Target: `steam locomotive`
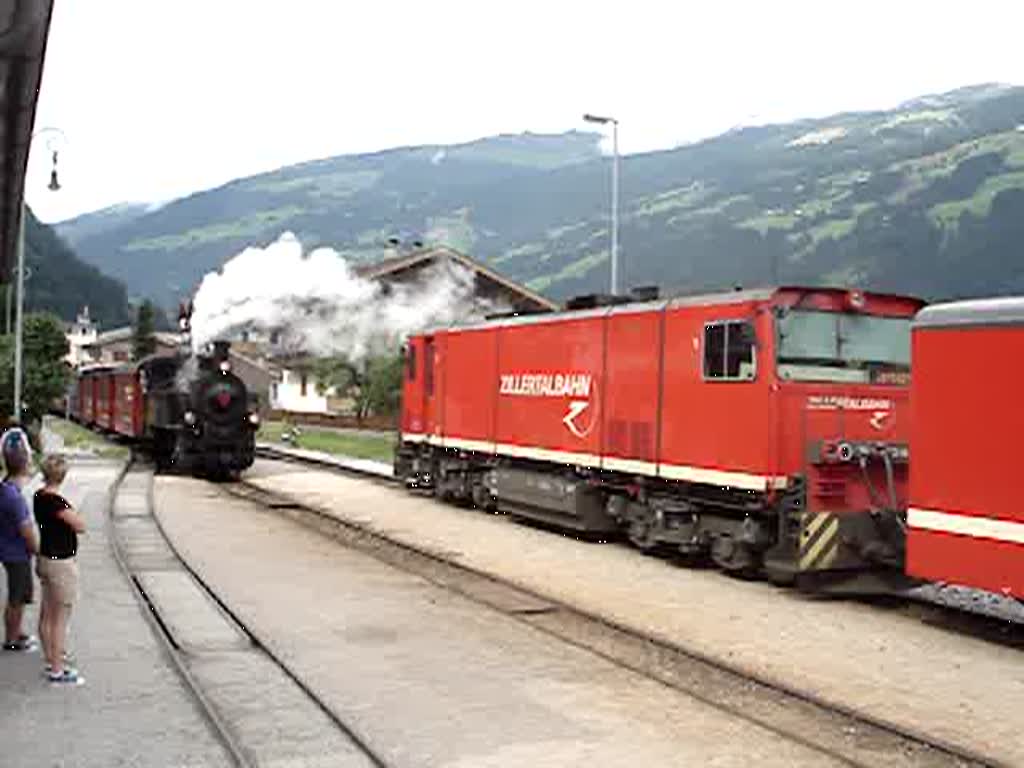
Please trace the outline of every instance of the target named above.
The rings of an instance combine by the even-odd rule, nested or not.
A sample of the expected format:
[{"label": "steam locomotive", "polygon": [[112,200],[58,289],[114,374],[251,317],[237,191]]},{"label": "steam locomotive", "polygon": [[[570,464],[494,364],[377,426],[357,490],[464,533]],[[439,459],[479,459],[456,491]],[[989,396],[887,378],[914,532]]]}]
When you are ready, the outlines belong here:
[{"label": "steam locomotive", "polygon": [[231,371],[228,342],[216,342],[203,354],[180,353],[173,356],[152,356],[127,366],[95,366],[82,370],[76,378],[69,396],[69,415],[81,424],[127,439],[152,455],[159,468],[204,475],[221,479],[235,478],[254,461],[255,431],[259,428],[258,403],[240,378]]}]

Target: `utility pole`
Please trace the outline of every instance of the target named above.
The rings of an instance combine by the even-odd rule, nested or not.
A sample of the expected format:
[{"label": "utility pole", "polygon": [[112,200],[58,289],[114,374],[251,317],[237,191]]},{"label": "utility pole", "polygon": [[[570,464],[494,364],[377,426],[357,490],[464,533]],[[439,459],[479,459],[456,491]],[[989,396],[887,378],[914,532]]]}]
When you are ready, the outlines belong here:
[{"label": "utility pole", "polygon": [[[15,311],[15,365],[14,378],[13,421],[20,424],[22,416],[22,379],[23,357],[23,331],[25,235],[27,207],[23,188],[21,200],[17,246],[17,299]],[[48,187],[52,192],[61,188],[57,177],[57,152],[53,151],[51,177]],[[29,141],[29,147],[36,136],[47,131],[55,131],[64,135],[58,128],[42,128],[33,133]]]},{"label": "utility pole", "polygon": [[619,235],[618,231],[619,203],[619,162],[618,139],[618,119],[611,117],[603,117],[585,113],[583,117],[584,121],[601,125],[612,124],[613,134],[612,188],[611,219],[611,280],[610,291],[613,296],[618,294],[618,245]]}]

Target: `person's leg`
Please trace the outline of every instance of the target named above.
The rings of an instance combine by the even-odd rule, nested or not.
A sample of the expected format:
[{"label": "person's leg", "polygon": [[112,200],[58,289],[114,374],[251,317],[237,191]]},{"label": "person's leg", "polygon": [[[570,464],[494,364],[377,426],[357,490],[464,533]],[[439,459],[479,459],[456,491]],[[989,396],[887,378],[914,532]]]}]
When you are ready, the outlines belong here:
[{"label": "person's leg", "polygon": [[41,591],[38,629],[38,633],[43,650],[44,658],[49,662],[51,659],[49,639],[50,608],[49,604],[51,599],[50,594],[51,590],[47,586],[45,581],[41,576]]},{"label": "person's leg", "polygon": [[25,636],[21,629],[24,615],[24,605],[32,601],[32,585],[31,566],[27,563],[15,562],[11,563],[5,562],[4,567],[7,573],[8,592],[8,599],[4,614],[5,626],[5,647],[20,643]]},{"label": "person's leg", "polygon": [[50,667],[55,670],[62,670],[66,668],[65,659],[66,641],[71,612],[77,592],[78,571],[75,559],[53,562],[54,570],[52,581],[54,600],[49,609],[52,617],[49,628],[53,657]]},{"label": "person's leg", "polygon": [[17,642],[21,635],[20,629],[23,615],[23,606],[8,601],[4,611],[5,627],[5,644],[12,644]]},{"label": "person's leg", "polygon": [[64,669],[63,655],[64,651],[64,638],[68,617],[70,613],[70,605],[66,605],[61,602],[57,602],[50,608],[52,617],[50,627],[52,656],[50,656],[50,665],[52,670],[59,671]]}]

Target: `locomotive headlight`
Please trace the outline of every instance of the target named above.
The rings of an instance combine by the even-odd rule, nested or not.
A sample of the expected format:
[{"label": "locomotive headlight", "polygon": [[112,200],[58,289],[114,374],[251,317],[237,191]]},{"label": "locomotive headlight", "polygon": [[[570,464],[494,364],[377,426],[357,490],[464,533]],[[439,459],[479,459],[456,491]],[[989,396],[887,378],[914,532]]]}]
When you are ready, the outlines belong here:
[{"label": "locomotive headlight", "polygon": [[226,360],[220,362],[219,368],[222,373],[228,373],[231,367],[229,362]]},{"label": "locomotive headlight", "polygon": [[260,418],[259,414],[254,412],[249,414],[248,419],[249,423],[254,427],[258,427],[260,423]]},{"label": "locomotive headlight", "polygon": [[185,424],[190,427],[196,425],[196,416],[194,412],[190,411],[186,411],[183,415],[183,419]]}]

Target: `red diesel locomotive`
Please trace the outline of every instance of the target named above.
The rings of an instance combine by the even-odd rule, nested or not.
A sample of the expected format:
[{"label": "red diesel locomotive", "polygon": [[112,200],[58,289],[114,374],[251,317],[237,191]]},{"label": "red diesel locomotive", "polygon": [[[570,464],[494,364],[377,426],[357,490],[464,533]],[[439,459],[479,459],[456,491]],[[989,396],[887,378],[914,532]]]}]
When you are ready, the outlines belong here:
[{"label": "red diesel locomotive", "polygon": [[830,289],[793,287],[743,291],[605,306],[552,314],[502,318],[467,327],[442,329],[412,337],[407,344],[399,447],[394,472],[411,487],[431,488],[440,496],[600,535],[621,529],[641,549],[672,547],[686,554],[707,554],[724,570],[764,574],[778,582],[848,583],[851,574],[901,574],[904,550],[903,519],[908,481],[910,322],[923,303],[914,298]]},{"label": "red diesel locomotive", "polygon": [[943,303],[923,309],[914,323],[912,346],[915,371],[911,393],[913,459],[908,513],[907,572],[916,577],[974,587],[1024,599],[1024,510],[1015,478],[1021,470],[1018,441],[1024,433],[1024,408],[1021,404],[1021,385],[1017,377],[1024,348],[1024,297]]}]

